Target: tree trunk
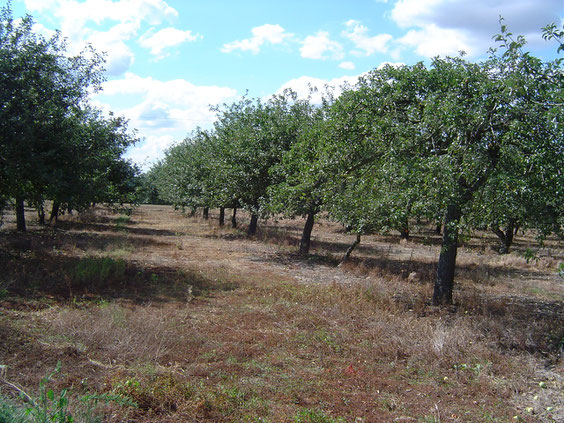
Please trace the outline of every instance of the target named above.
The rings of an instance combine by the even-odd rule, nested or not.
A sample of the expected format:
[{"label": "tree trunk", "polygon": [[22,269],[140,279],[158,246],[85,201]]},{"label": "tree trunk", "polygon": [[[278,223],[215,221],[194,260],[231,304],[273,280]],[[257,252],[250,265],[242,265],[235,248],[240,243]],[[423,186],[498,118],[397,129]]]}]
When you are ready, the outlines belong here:
[{"label": "tree trunk", "polygon": [[299,252],[300,255],[308,255],[311,243],[311,235],[314,224],[315,212],[310,212],[307,216],[303,231],[302,236],[300,243]]},{"label": "tree trunk", "polygon": [[438,265],[436,282],[434,287],[433,300],[433,305],[446,305],[452,303],[452,294],[454,282],[454,277],[458,243],[458,226],[461,216],[461,210],[459,206],[455,204],[451,204],[447,208],[444,225],[444,231]]},{"label": "tree trunk", "polygon": [[231,219],[231,222],[232,228],[236,228],[237,226],[237,218],[236,220],[237,207],[233,207],[233,211]]},{"label": "tree trunk", "polygon": [[353,251],[361,241],[361,235],[362,234],[358,233],[354,242],[350,245],[345,254],[342,260],[342,262],[347,262],[350,257],[350,256]]},{"label": "tree trunk", "polygon": [[400,235],[400,239],[403,240],[409,240],[410,236],[409,227],[409,221],[408,216],[410,216],[412,207],[410,201],[410,204],[408,204],[406,216],[402,219],[401,225],[399,229]]},{"label": "tree trunk", "polygon": [[519,227],[515,220],[510,219],[506,227],[505,226],[505,231],[497,226],[492,226],[492,230],[498,237],[501,243],[499,250],[499,254],[508,254],[511,246],[518,231]]},{"label": "tree trunk", "polygon": [[225,207],[220,207],[219,218],[219,226],[224,226],[225,220]]},{"label": "tree trunk", "polygon": [[38,206],[37,205],[37,209],[39,224],[41,225],[45,225],[45,212],[43,202],[40,202]]},{"label": "tree trunk", "polygon": [[17,227],[17,231],[25,232],[26,230],[24,202],[24,199],[21,197],[16,197],[16,213]]},{"label": "tree trunk", "polygon": [[209,217],[209,207],[204,207],[203,212],[203,219],[207,220]]},{"label": "tree trunk", "polygon": [[409,240],[410,237],[409,226],[407,219],[405,219],[400,230],[400,239],[405,240]]},{"label": "tree trunk", "polygon": [[441,223],[437,223],[435,228],[435,232],[437,235],[441,235],[442,229],[442,225]]},{"label": "tree trunk", "polygon": [[59,210],[60,206],[60,202],[54,200],[52,205],[51,214],[50,212],[49,222],[53,222],[52,221],[54,218],[56,222],[58,219]]},{"label": "tree trunk", "polygon": [[256,214],[251,214],[251,218],[247,233],[249,235],[254,235],[256,234],[258,219],[258,215]]}]

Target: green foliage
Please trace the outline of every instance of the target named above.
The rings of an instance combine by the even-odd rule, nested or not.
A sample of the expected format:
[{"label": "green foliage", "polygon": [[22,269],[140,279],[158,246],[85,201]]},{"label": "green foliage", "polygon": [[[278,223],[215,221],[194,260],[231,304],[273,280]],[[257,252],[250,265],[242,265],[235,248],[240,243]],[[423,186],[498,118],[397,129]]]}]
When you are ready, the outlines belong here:
[{"label": "green foliage", "polygon": [[555,40],[559,45],[557,49],[558,53],[564,51],[564,24],[561,29],[553,22],[542,29],[543,31],[543,38],[546,40]]},{"label": "green foliage", "polygon": [[25,412],[25,409],[19,408],[9,400],[5,398],[0,396],[0,423],[30,423],[29,419]]},{"label": "green foliage", "polygon": [[129,397],[122,395],[83,395],[72,408],[69,400],[69,390],[65,388],[60,391],[55,391],[48,386],[56,374],[60,373],[62,363],[58,362],[54,371],[42,378],[39,385],[39,395],[34,398],[21,390],[21,395],[28,403],[27,407],[20,406],[5,398],[0,397],[0,423],[100,423],[104,420],[95,411],[100,402],[108,403],[113,402],[122,406],[135,407],[136,405]]},{"label": "green foliage", "polygon": [[155,165],[148,171],[137,176],[136,180],[135,203],[142,204],[170,204],[170,202],[164,199],[158,186],[159,177],[158,173],[161,166]]}]

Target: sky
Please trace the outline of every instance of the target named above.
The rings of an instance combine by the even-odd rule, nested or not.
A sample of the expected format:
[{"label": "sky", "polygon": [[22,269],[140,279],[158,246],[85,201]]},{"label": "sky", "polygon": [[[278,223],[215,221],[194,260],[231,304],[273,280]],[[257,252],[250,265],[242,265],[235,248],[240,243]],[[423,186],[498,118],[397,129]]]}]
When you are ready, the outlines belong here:
[{"label": "sky", "polygon": [[564,21],[564,0],[235,0],[13,0],[11,7],[16,18],[29,14],[35,18],[35,30],[47,36],[58,29],[67,38],[69,53],[79,53],[88,42],[97,50],[106,54],[106,79],[102,92],[93,96],[92,103],[102,109],[129,118],[129,126],[136,129],[140,141],[125,155],[144,169],[163,157],[166,149],[183,139],[197,127],[211,128],[215,117],[209,106],[237,101],[243,95],[266,98],[289,87],[306,96],[309,84],[316,86],[353,84],[359,75],[387,63],[410,65],[437,56],[455,55],[464,50],[469,60],[480,60],[495,43],[491,37],[499,32],[500,15],[513,34],[523,34],[528,41],[527,50],[546,60],[556,58],[556,44],[542,40],[541,28],[552,22],[562,25]]}]

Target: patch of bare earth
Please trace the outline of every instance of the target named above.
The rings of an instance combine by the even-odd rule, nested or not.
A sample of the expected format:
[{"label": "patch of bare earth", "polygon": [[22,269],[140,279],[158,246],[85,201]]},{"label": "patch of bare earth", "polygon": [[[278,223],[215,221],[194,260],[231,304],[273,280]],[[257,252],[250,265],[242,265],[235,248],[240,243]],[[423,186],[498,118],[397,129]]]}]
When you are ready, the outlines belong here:
[{"label": "patch of bare earth", "polygon": [[[445,310],[429,306],[435,262],[438,254],[437,236],[424,228],[414,231],[412,241],[400,243],[394,235],[366,237],[349,263],[337,265],[352,237],[328,221],[316,225],[312,253],[307,259],[294,254],[300,234],[301,221],[264,222],[258,235],[249,239],[243,231],[218,227],[216,221],[188,218],[166,206],[142,206],[130,217],[99,209],[87,215],[64,217],[56,228],[32,226],[28,235],[15,234],[10,218],[0,233],[0,289],[5,289],[0,306],[0,364],[7,366],[3,379],[36,393],[39,380],[61,360],[63,371],[52,381],[54,388],[72,387],[73,399],[87,392],[118,394],[136,401],[136,409],[112,404],[101,408],[107,422],[409,422],[564,421],[562,345],[564,337],[564,286],[555,269],[563,250],[555,239],[530,262],[517,253],[502,257],[488,250],[492,241],[484,234],[470,240],[460,253],[455,306]],[[15,397],[14,390],[4,385],[1,393]]]}]

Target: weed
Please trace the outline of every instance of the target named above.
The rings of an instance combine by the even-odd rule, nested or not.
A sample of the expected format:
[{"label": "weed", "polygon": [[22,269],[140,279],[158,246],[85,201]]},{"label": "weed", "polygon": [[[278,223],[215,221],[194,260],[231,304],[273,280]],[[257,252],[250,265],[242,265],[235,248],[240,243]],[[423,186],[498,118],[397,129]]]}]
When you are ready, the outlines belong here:
[{"label": "weed", "polygon": [[474,376],[479,376],[482,372],[484,369],[484,365],[480,364],[481,363],[473,364],[461,363],[463,364],[455,364],[453,367],[455,371],[471,371],[476,375]]},{"label": "weed", "polygon": [[326,415],[323,411],[314,409],[305,409],[299,411],[296,415],[294,419],[295,423],[344,423],[346,420],[340,417],[334,418]]},{"label": "weed", "polygon": [[147,411],[151,410],[156,413],[160,413],[168,411],[173,411],[177,409],[177,404],[182,400],[190,399],[193,396],[194,390],[190,384],[181,382],[176,378],[169,374],[161,375],[157,374],[145,380],[140,380],[136,378],[130,378],[114,382],[113,388],[113,392],[119,396],[123,396],[132,398],[141,410]]},{"label": "weed", "polygon": [[381,407],[384,411],[393,412],[403,409],[403,405],[396,395],[384,393],[379,397],[379,402]]},{"label": "weed", "polygon": [[98,423],[102,421],[95,411],[100,401],[105,403],[114,402],[122,406],[136,407],[135,403],[128,397],[121,395],[86,395],[80,398],[78,403],[74,408],[74,413],[71,413],[69,398],[69,391],[66,387],[58,392],[48,388],[48,384],[52,381],[53,377],[61,371],[61,364],[59,360],[54,371],[42,378],[39,384],[39,395],[35,398],[30,395],[16,385],[11,383],[8,385],[18,391],[20,395],[29,405],[25,408],[12,403],[0,396],[0,422],[13,423]]}]

